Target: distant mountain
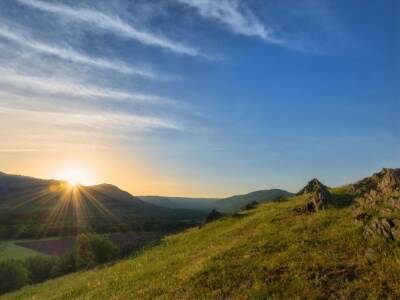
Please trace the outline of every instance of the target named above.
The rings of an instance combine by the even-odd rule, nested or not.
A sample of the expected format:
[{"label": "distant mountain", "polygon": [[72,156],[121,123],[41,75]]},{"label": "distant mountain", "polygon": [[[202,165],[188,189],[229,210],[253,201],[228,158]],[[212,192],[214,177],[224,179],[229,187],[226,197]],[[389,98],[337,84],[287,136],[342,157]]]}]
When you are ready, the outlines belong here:
[{"label": "distant mountain", "polygon": [[255,201],[258,202],[263,203],[272,201],[278,198],[286,198],[292,196],[293,194],[287,191],[279,189],[270,189],[268,190],[263,190],[257,191],[242,195],[237,195],[222,199],[220,199],[217,203],[216,209],[222,212],[229,213],[236,211],[250,203]]},{"label": "distant mountain", "polygon": [[174,197],[152,196],[137,196],[142,200],[156,205],[168,208],[177,209],[175,208],[188,209],[194,209],[198,210],[209,211],[213,209],[217,203],[218,199],[214,198],[200,198],[178,197]]},{"label": "distant mountain", "polygon": [[280,197],[289,197],[293,194],[284,190],[278,189],[272,189],[270,190],[261,190],[242,195],[237,195],[221,199],[215,198],[195,198],[173,197],[151,196],[139,196],[139,198],[147,202],[168,208],[195,209],[209,212],[214,209],[226,213],[231,213],[240,209],[253,201],[261,202],[268,202]]},{"label": "distant mountain", "polygon": [[12,175],[0,173],[0,238],[66,235],[74,234],[85,231],[106,232],[137,230],[172,230],[197,224],[205,218],[206,213],[200,211],[184,209],[169,209],[148,203],[110,184],[104,184],[93,186],[81,186],[71,187],[64,181],[38,179],[24,176]]}]

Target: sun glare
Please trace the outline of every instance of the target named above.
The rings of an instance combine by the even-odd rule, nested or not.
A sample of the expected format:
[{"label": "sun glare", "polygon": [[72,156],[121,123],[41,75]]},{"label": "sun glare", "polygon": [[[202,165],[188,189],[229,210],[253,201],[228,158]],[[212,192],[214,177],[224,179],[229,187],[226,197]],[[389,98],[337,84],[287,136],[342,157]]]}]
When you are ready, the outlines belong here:
[{"label": "sun glare", "polygon": [[68,167],[63,169],[59,172],[57,177],[62,180],[66,181],[71,187],[73,187],[77,185],[89,185],[93,184],[90,176],[88,171],[85,169],[81,167],[73,166],[75,167]]}]

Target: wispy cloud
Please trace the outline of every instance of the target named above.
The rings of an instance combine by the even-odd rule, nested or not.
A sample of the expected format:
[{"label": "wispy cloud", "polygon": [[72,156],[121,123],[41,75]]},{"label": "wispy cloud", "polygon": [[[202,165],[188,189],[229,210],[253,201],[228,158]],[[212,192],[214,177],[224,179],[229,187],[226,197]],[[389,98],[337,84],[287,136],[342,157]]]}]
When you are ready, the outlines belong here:
[{"label": "wispy cloud", "polygon": [[154,104],[158,104],[179,105],[176,100],[159,97],[161,96],[121,91],[112,89],[102,88],[98,86],[83,84],[69,81],[68,79],[63,78],[63,80],[32,76],[21,74],[9,69],[0,67],[0,83],[8,85],[12,87],[26,91],[26,90],[55,95],[61,95],[99,99],[106,99],[132,101]]},{"label": "wispy cloud", "polygon": [[19,120],[22,116],[25,121],[40,121],[41,124],[64,126],[68,126],[92,128],[105,128],[116,130],[147,129],[155,129],[160,128],[178,130],[184,130],[183,126],[172,120],[150,116],[144,116],[135,114],[115,113],[88,113],[84,114],[80,113],[51,112],[47,111],[36,111],[24,109],[19,109],[4,107],[0,107],[0,115],[4,118],[8,116]]},{"label": "wispy cloud", "polygon": [[0,23],[0,37],[6,38],[21,45],[36,51],[48,54],[73,62],[86,64],[92,66],[105,69],[109,69],[127,74],[134,74],[150,78],[156,78],[157,75],[146,70],[132,67],[120,62],[111,61],[99,58],[91,57],[71,49],[58,47],[39,42],[24,34],[18,33],[13,29]]},{"label": "wispy cloud", "polygon": [[38,0],[17,0],[19,3],[44,11],[56,14],[66,18],[72,19],[76,21],[87,23],[98,28],[112,33],[119,36],[135,40],[143,44],[158,47],[169,50],[176,53],[192,56],[196,56],[200,55],[199,51],[194,48],[172,40],[166,37],[157,35],[153,33],[135,28],[134,26],[123,21],[118,16],[108,15],[102,12],[84,8],[72,7],[61,4],[56,4]]},{"label": "wispy cloud", "polygon": [[236,34],[258,37],[267,42],[271,43],[280,44],[284,42],[280,39],[275,37],[272,29],[265,26],[241,1],[235,0],[175,0],[177,1],[197,9],[198,12],[202,17],[216,20],[227,27]]}]

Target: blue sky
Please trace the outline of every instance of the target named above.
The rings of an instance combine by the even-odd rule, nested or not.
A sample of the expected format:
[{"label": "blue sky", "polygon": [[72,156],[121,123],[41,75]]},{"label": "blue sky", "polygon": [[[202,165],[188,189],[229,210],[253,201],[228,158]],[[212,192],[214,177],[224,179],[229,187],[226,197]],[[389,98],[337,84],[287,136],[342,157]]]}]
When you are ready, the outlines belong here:
[{"label": "blue sky", "polygon": [[64,164],[85,164],[92,172],[93,182],[105,181],[119,185],[135,194],[159,194],[195,196],[222,196],[259,189],[278,187],[296,191],[310,178],[317,177],[329,185],[337,185],[352,181],[385,167],[398,167],[400,163],[400,87],[400,3],[396,1],[296,1],[230,0],[90,1],[0,0],[0,162],[2,171],[52,178],[55,170]]}]

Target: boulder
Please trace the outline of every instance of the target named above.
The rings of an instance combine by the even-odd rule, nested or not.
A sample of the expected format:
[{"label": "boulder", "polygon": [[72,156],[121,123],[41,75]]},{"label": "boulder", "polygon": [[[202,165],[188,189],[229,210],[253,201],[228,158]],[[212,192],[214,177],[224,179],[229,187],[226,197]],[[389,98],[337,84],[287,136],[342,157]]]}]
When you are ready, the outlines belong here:
[{"label": "boulder", "polygon": [[306,206],[306,211],[311,212],[317,212],[323,208],[328,204],[330,203],[332,199],[332,195],[330,193],[326,188],[322,187],[321,187],[317,189],[317,190],[313,192],[309,201]]},{"label": "boulder", "polygon": [[391,220],[384,218],[379,218],[375,219],[371,222],[364,228],[364,232],[363,234],[366,239],[369,239],[377,236],[386,237],[384,238],[400,241],[400,219],[396,218]]},{"label": "boulder", "polygon": [[379,219],[375,219],[364,228],[364,232],[363,234],[366,239],[370,239],[374,237],[379,236],[392,239],[391,229],[391,225],[387,219],[381,218]]}]

